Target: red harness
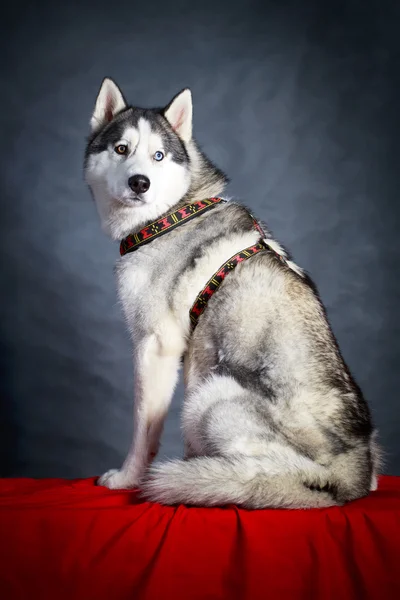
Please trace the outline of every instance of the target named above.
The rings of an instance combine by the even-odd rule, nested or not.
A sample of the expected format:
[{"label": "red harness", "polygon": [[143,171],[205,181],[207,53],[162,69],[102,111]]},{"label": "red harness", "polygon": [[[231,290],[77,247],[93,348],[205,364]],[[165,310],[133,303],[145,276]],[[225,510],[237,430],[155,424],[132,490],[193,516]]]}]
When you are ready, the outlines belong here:
[{"label": "red harness", "polygon": [[[152,223],[138,232],[129,235],[120,242],[120,252],[121,256],[134,251],[156,238],[161,236],[182,224],[226,201],[220,198],[211,198],[186,205],[174,212]],[[271,252],[283,262],[286,262],[284,258],[273,250],[265,241],[265,234],[257,220],[251,215],[255,227],[260,234],[260,241],[256,244],[245,249],[234,255],[219,268],[199,294],[189,312],[192,332],[196,326],[209,300],[222,283],[226,276],[230,272],[240,263],[263,251]]]}]

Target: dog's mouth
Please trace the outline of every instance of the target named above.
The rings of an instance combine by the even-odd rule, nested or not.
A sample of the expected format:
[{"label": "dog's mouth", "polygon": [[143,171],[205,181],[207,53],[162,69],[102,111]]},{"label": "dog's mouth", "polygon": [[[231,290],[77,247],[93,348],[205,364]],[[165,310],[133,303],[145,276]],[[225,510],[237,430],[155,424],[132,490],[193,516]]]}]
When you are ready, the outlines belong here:
[{"label": "dog's mouth", "polygon": [[136,205],[140,205],[145,203],[145,200],[142,195],[133,193],[134,192],[130,192],[130,193],[123,194],[120,196],[115,198],[116,201],[121,203],[127,206],[131,207]]}]

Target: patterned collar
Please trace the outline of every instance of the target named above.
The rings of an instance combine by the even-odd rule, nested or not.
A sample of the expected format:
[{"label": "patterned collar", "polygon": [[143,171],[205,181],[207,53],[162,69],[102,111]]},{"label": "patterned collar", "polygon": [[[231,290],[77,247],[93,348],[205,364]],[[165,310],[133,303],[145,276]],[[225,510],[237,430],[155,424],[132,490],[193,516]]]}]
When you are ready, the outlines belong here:
[{"label": "patterned collar", "polygon": [[120,252],[121,256],[134,251],[148,243],[181,225],[189,221],[199,215],[213,208],[218,204],[226,201],[220,198],[211,198],[199,201],[188,204],[158,220],[150,224],[138,232],[129,235],[120,242]]}]

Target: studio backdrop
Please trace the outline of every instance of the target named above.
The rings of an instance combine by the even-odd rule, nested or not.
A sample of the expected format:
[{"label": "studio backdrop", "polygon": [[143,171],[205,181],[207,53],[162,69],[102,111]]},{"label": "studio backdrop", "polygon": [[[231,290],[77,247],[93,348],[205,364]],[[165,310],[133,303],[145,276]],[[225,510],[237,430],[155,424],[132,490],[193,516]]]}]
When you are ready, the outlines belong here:
[{"label": "studio backdrop", "polygon": [[[103,76],[114,77],[130,103],[140,106],[163,106],[186,85],[192,89],[194,104],[194,133],[206,153],[232,179],[227,192],[253,209],[316,282],[344,356],[369,402],[386,452],[386,472],[400,475],[399,374],[399,163],[399,4],[395,2],[267,1],[251,2],[131,2],[17,4],[2,20],[1,166],[1,284],[0,307],[1,408],[0,417],[1,471],[2,476],[79,477],[95,475],[120,465],[128,448],[132,429],[133,378],[131,345],[117,300],[113,269],[119,248],[102,233],[97,212],[83,180],[82,163],[88,124]],[[180,383],[167,421],[160,458],[181,454],[179,411],[184,392]]]}]

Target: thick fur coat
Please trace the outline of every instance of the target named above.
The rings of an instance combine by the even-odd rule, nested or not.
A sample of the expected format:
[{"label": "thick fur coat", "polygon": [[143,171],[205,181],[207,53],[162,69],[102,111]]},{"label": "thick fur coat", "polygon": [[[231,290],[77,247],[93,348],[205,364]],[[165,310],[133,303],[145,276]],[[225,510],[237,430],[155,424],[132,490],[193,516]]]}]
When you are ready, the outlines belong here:
[{"label": "thick fur coat", "polygon": [[[234,503],[249,508],[278,507],[295,508],[324,507],[341,504],[367,494],[376,487],[379,454],[368,406],[343,360],[314,285],[266,230],[266,242],[288,262],[284,263],[271,253],[263,252],[237,266],[211,298],[192,335],[188,311],[205,284],[228,258],[261,239],[247,208],[231,200],[194,219],[118,260],[116,268],[119,294],[134,347],[134,433],[131,447],[122,468],[105,473],[98,482],[110,488],[139,487],[146,498],[169,504],[184,503],[206,506]],[[85,159],[85,173],[105,229],[116,241],[187,203],[222,194],[227,178],[202,153],[192,138],[192,106],[190,90],[184,90],[164,109],[147,110],[128,106],[116,83],[105,78],[97,99]],[[185,397],[181,422],[186,450],[184,458],[150,466],[159,446],[163,426],[184,357]]]}]

